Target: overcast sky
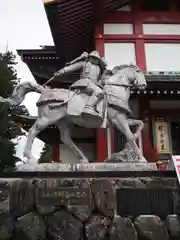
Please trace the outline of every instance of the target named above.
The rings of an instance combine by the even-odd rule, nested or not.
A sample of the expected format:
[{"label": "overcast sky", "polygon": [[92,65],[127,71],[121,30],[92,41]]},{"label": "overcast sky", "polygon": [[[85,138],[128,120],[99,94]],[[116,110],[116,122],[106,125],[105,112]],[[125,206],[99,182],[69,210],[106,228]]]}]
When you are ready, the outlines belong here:
[{"label": "overcast sky", "polygon": [[[42,0],[0,0],[0,52],[5,52],[8,45],[8,50],[13,51],[16,55],[16,49],[37,49],[41,45],[54,45],[49,26],[46,16]],[[18,75],[21,79],[21,81],[35,81],[26,64],[22,62],[19,56],[17,56],[18,65],[16,67]],[[38,94],[34,93],[29,93],[26,97],[24,103],[27,107],[31,115],[37,115],[36,102],[38,98]],[[33,147],[33,155],[38,158],[43,145],[42,141],[36,140],[36,141]],[[25,142],[24,136],[19,143],[17,152],[17,156],[22,157],[22,152]]]}]

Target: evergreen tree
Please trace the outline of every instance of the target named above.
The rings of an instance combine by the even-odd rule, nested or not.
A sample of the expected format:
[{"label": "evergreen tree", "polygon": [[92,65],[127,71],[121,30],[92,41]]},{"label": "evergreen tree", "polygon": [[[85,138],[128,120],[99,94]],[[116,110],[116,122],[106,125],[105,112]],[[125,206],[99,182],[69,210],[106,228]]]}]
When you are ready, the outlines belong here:
[{"label": "evergreen tree", "polygon": [[39,163],[51,163],[52,161],[52,147],[50,145],[46,144],[45,144],[42,150],[41,157],[40,155]]},{"label": "evergreen tree", "polygon": [[[16,145],[12,140],[19,136],[23,134],[21,130],[20,125],[14,122],[12,116],[15,115],[28,115],[28,111],[27,110],[24,106],[15,107],[8,105],[10,104],[0,102],[0,171],[10,167],[13,167],[17,161],[21,160],[15,156],[16,150]],[[0,53],[0,95],[4,98],[9,97],[12,93],[13,89],[18,82],[18,80],[16,72],[14,68],[15,63],[15,57],[12,52],[8,52],[4,54]]]}]

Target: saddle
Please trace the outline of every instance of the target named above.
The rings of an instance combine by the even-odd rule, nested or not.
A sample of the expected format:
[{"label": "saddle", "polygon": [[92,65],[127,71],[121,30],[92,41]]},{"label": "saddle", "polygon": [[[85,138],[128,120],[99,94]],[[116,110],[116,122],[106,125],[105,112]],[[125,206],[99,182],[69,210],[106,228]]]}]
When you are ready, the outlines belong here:
[{"label": "saddle", "polygon": [[70,116],[90,115],[92,116],[92,115],[96,117],[100,118],[103,120],[103,100],[100,100],[96,107],[96,109],[91,108],[91,106],[87,105],[89,98],[92,97],[85,94],[81,93],[73,96],[72,98],[68,103],[67,110],[67,114]]},{"label": "saddle", "polygon": [[101,125],[102,122],[103,124],[104,116],[104,108],[104,103],[103,99],[99,101],[100,102],[96,105],[96,109],[91,108],[88,103],[90,96],[87,94],[82,92],[78,93],[74,91],[70,91],[66,89],[63,89],[59,90],[57,89],[50,92],[47,91],[46,95],[41,97],[40,98],[37,104],[39,106],[46,104],[49,104],[49,108],[52,109],[56,109],[58,110],[62,105],[66,104],[67,108],[67,116],[72,117],[78,118],[81,117],[86,120],[88,121],[92,121],[97,122]]}]

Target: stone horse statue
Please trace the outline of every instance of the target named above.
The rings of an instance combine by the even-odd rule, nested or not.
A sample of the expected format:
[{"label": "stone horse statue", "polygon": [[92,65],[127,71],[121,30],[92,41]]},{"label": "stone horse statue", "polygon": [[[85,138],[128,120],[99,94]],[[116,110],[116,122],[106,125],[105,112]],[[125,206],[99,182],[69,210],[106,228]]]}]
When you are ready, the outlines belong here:
[{"label": "stone horse statue", "polygon": [[[84,156],[83,152],[78,148],[72,140],[71,135],[72,128],[74,124],[88,128],[101,128],[104,121],[106,126],[112,125],[121,131],[125,136],[129,145],[137,157],[136,161],[142,161],[143,157],[136,143],[136,140],[143,129],[143,125],[142,121],[133,119],[130,118],[131,111],[128,103],[130,95],[132,89],[144,89],[147,85],[144,75],[140,69],[133,65],[123,65],[114,67],[112,70],[106,70],[107,72],[102,76],[101,83],[104,94],[104,98],[99,102],[97,108],[99,112],[99,115],[95,114],[86,114],[86,111],[82,111],[80,115],[72,115],[70,109],[74,107],[78,109],[78,103],[87,102],[89,97],[84,93],[80,93],[74,90],[64,89],[52,89],[44,87],[40,85],[28,82],[22,83],[16,86],[11,97],[5,99],[1,98],[0,101],[8,103],[11,105],[20,105],[24,99],[26,94],[33,91],[40,93],[41,95],[37,103],[38,109],[38,117],[35,123],[30,129],[28,133],[27,142],[24,151],[24,155],[27,159],[27,163],[31,163],[33,157],[31,153],[32,147],[34,140],[38,134],[52,124],[56,125],[60,132],[62,142],[70,148],[78,158],[80,163],[89,163],[88,159]],[[136,133],[132,133],[130,129],[132,125],[137,125]],[[84,104],[84,109],[87,107]]]}]

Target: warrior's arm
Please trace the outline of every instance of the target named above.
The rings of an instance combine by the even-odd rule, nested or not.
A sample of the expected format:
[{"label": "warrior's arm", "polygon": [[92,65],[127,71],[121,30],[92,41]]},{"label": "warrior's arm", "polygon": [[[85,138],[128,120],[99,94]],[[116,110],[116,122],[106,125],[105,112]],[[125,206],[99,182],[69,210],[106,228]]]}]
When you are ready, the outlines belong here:
[{"label": "warrior's arm", "polygon": [[77,70],[80,70],[82,67],[83,69],[84,63],[83,61],[80,62],[78,62],[67,66],[62,69],[61,69],[55,73],[54,72],[54,76],[61,76],[66,74],[67,73],[71,73]]},{"label": "warrior's arm", "polygon": [[79,57],[66,64],[66,65],[70,65],[76,63],[76,62],[85,60],[88,56],[88,53],[87,52],[83,52]]}]

